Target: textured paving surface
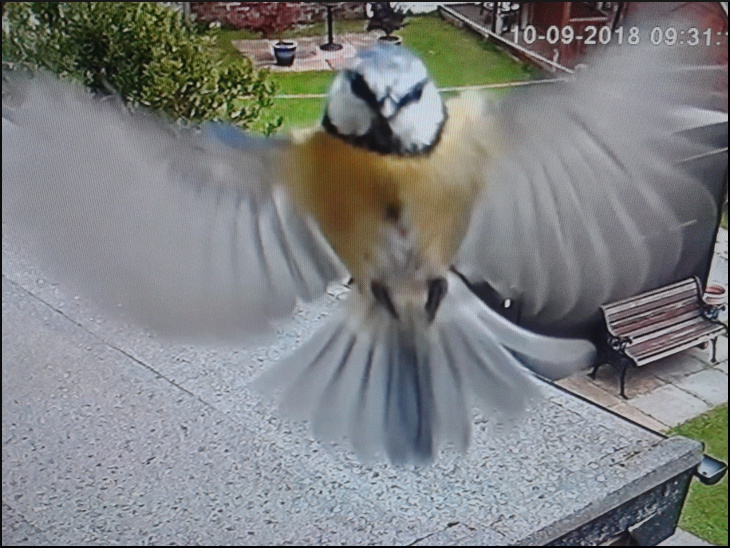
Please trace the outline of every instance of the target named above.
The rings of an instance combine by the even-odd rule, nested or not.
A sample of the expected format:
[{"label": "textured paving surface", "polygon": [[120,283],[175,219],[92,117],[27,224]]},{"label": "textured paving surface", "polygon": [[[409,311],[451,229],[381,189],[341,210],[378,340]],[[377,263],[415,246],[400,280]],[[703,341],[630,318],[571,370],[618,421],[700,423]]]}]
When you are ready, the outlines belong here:
[{"label": "textured paving surface", "polygon": [[475,417],[473,443],[467,455],[443,454],[435,466],[417,470],[381,464],[361,465],[343,447],[329,448],[311,440],[305,427],[288,421],[246,385],[255,374],[309,333],[337,299],[298,315],[296,324],[271,347],[228,349],[175,345],[162,342],[141,331],[95,313],[80,299],[66,296],[10,246],[3,247],[3,544],[410,544],[541,544],[568,531],[697,462],[700,445],[677,437],[669,441],[552,387],[548,398],[508,432],[495,430],[489,418]]},{"label": "textured paving surface", "polygon": [[708,411],[711,407],[705,402],[691,394],[673,385],[666,385],[658,388],[648,393],[635,397],[632,402],[633,406],[670,427],[679,425],[695,417]]}]

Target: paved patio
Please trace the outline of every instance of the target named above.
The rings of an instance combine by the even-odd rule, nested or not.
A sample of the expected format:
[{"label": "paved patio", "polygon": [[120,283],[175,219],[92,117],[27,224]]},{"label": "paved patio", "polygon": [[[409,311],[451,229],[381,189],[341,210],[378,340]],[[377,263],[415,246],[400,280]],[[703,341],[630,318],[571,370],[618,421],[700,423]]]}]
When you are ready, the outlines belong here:
[{"label": "paved patio", "polygon": [[382,33],[374,31],[367,33],[351,33],[334,36],[334,41],[342,45],[342,49],[335,51],[324,51],[319,47],[326,42],[326,37],[304,37],[296,39],[297,45],[296,57],[292,66],[286,67],[276,65],[272,47],[278,41],[274,40],[239,40],[231,42],[237,50],[254,61],[255,66],[269,69],[275,72],[292,72],[334,70],[339,70],[347,65],[348,61],[355,57],[358,51],[373,46]]}]

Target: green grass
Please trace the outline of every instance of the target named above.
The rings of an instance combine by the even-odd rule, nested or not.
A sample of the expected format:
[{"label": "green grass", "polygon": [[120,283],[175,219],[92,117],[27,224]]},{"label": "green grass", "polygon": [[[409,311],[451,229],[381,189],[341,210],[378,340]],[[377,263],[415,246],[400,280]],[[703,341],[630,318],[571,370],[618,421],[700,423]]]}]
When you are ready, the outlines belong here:
[{"label": "green grass", "polygon": [[[407,25],[395,34],[402,36],[405,46],[411,49],[423,60],[438,87],[449,87],[487,84],[532,79],[537,73],[537,69],[514,59],[491,43],[466,30],[457,28],[436,15],[410,16]],[[311,71],[295,73],[272,73],[271,78],[278,83],[280,95],[318,94],[325,93],[335,75],[334,71]],[[283,130],[315,124],[321,117],[324,103],[323,99],[277,99],[273,108],[275,113],[284,117]],[[256,34],[249,31],[219,30],[219,47],[229,63],[240,59],[240,55],[231,44],[231,40],[258,38]],[[323,24],[303,26],[283,35],[294,39],[300,36],[324,36],[325,28]],[[363,32],[365,21],[354,21],[339,21],[335,23],[335,32]]]},{"label": "green grass", "polygon": [[[423,60],[436,84],[440,87],[475,85],[530,79],[537,73],[535,68],[515,60],[492,44],[468,31],[457,28],[435,15],[427,15],[409,18],[409,22],[398,34],[403,37],[404,44],[412,50]],[[325,93],[333,76],[331,71],[316,72],[280,73],[271,75],[282,84],[281,94],[313,93]]]},{"label": "green grass", "polygon": [[728,228],[728,204],[726,203],[723,208],[722,216],[721,221],[721,226],[727,230]]},{"label": "green grass", "polygon": [[[722,546],[728,546],[728,479],[726,475],[722,482],[713,486],[707,486],[693,480],[679,523],[680,527],[711,543]],[[705,453],[726,462],[728,459],[728,407],[727,403],[672,430],[670,434],[678,434],[705,442]]]},{"label": "green grass", "polygon": [[241,55],[239,51],[233,46],[232,42],[236,40],[257,39],[261,37],[256,33],[245,29],[236,30],[220,29],[212,29],[212,33],[216,35],[216,39],[217,46],[223,55],[226,61],[234,63],[240,59]]},{"label": "green grass", "polygon": [[296,128],[307,127],[311,126],[322,119],[324,108],[324,104],[322,99],[276,99],[272,110],[283,117],[284,122],[279,131],[284,131]]},{"label": "green grass", "polygon": [[279,93],[283,95],[316,94],[321,94],[326,92],[336,74],[336,71],[309,71],[305,72],[272,73],[271,76],[278,84],[280,89]]},{"label": "green grass", "polygon": [[396,34],[403,36],[404,44],[416,53],[423,60],[436,84],[440,87],[475,85],[530,79],[537,73],[536,69],[512,58],[493,44],[464,29],[460,29],[443,20],[438,15],[424,15],[409,18],[409,24]]}]

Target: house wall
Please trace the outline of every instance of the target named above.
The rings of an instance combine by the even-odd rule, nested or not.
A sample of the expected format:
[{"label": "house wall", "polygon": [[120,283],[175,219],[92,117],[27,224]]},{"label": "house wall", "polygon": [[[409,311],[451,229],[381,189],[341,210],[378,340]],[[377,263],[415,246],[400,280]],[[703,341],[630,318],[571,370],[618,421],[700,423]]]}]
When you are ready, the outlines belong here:
[{"label": "house wall", "polygon": [[[190,2],[190,11],[200,19],[206,21],[215,21],[227,26],[235,28],[257,28],[257,13],[262,6],[275,4],[291,13],[291,18],[295,24],[305,24],[324,21],[326,17],[326,8],[318,2]],[[336,19],[354,19],[364,17],[364,2],[338,2],[335,12]]]},{"label": "house wall", "polygon": [[[295,17],[297,24],[305,24],[324,20],[326,15],[326,9],[317,2],[190,2],[190,10],[200,18],[209,21],[219,21],[224,24],[238,28],[247,28],[251,18],[255,18],[258,5],[263,4],[283,4],[289,9],[296,13]],[[479,4],[478,2],[392,2],[393,6],[397,9],[417,14],[435,12],[440,4],[456,4],[460,3]],[[340,2],[335,13],[337,18],[354,19],[364,17],[365,11],[365,2]]]},{"label": "house wall", "polygon": [[[701,30],[711,29],[716,33],[726,33],[728,28],[727,3],[715,2],[628,2],[623,24],[627,26],[635,22],[646,25],[642,21],[647,18],[651,22],[648,26],[661,26],[661,22],[664,17],[678,17],[684,22],[683,27],[694,27]],[[715,36],[709,47],[704,46],[698,47],[697,53],[702,55],[700,63],[721,68],[715,80],[711,94],[706,107],[728,111],[728,40],[726,36]]]},{"label": "house wall", "polygon": [[458,4],[479,4],[479,2],[392,2],[393,6],[398,9],[416,14],[428,13],[437,11],[439,5]]},{"label": "house wall", "polygon": [[[709,28],[719,33],[709,47],[697,47],[697,53],[701,53],[703,57],[702,64],[725,68],[720,70],[708,106],[727,111],[727,81],[728,49],[727,38],[721,35],[728,30],[727,4],[719,2],[624,2],[618,24],[626,28],[637,24],[642,30],[642,36],[647,38],[651,28],[658,26],[669,26],[664,22],[667,17],[682,21],[683,27],[695,27],[702,31]],[[586,8],[578,3],[556,2],[524,3],[523,26],[532,25],[542,31],[552,24],[561,27],[570,25],[577,35],[585,35],[583,30],[588,25],[599,27],[612,24],[614,12],[606,12],[603,17],[593,17],[590,13],[580,12]],[[585,43],[577,41],[567,44],[561,43],[548,47],[544,41],[538,41],[529,48],[548,58],[552,58],[572,69],[593,46],[587,47]]]}]

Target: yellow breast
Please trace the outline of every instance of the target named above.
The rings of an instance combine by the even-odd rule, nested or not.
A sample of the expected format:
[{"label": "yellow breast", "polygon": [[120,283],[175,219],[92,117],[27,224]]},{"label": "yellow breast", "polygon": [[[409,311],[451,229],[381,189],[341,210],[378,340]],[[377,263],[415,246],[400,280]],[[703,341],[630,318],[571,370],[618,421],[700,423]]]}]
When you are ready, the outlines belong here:
[{"label": "yellow breast", "polygon": [[323,233],[356,280],[364,279],[383,228],[397,216],[413,231],[421,254],[437,272],[448,269],[466,229],[475,196],[483,182],[491,152],[484,148],[482,139],[476,138],[469,123],[473,119],[475,106],[473,102],[464,106],[457,103],[449,107],[449,117],[440,141],[430,154],[411,157],[379,154],[353,146],[320,130],[313,132],[293,147],[285,176],[298,203],[315,217]]}]

